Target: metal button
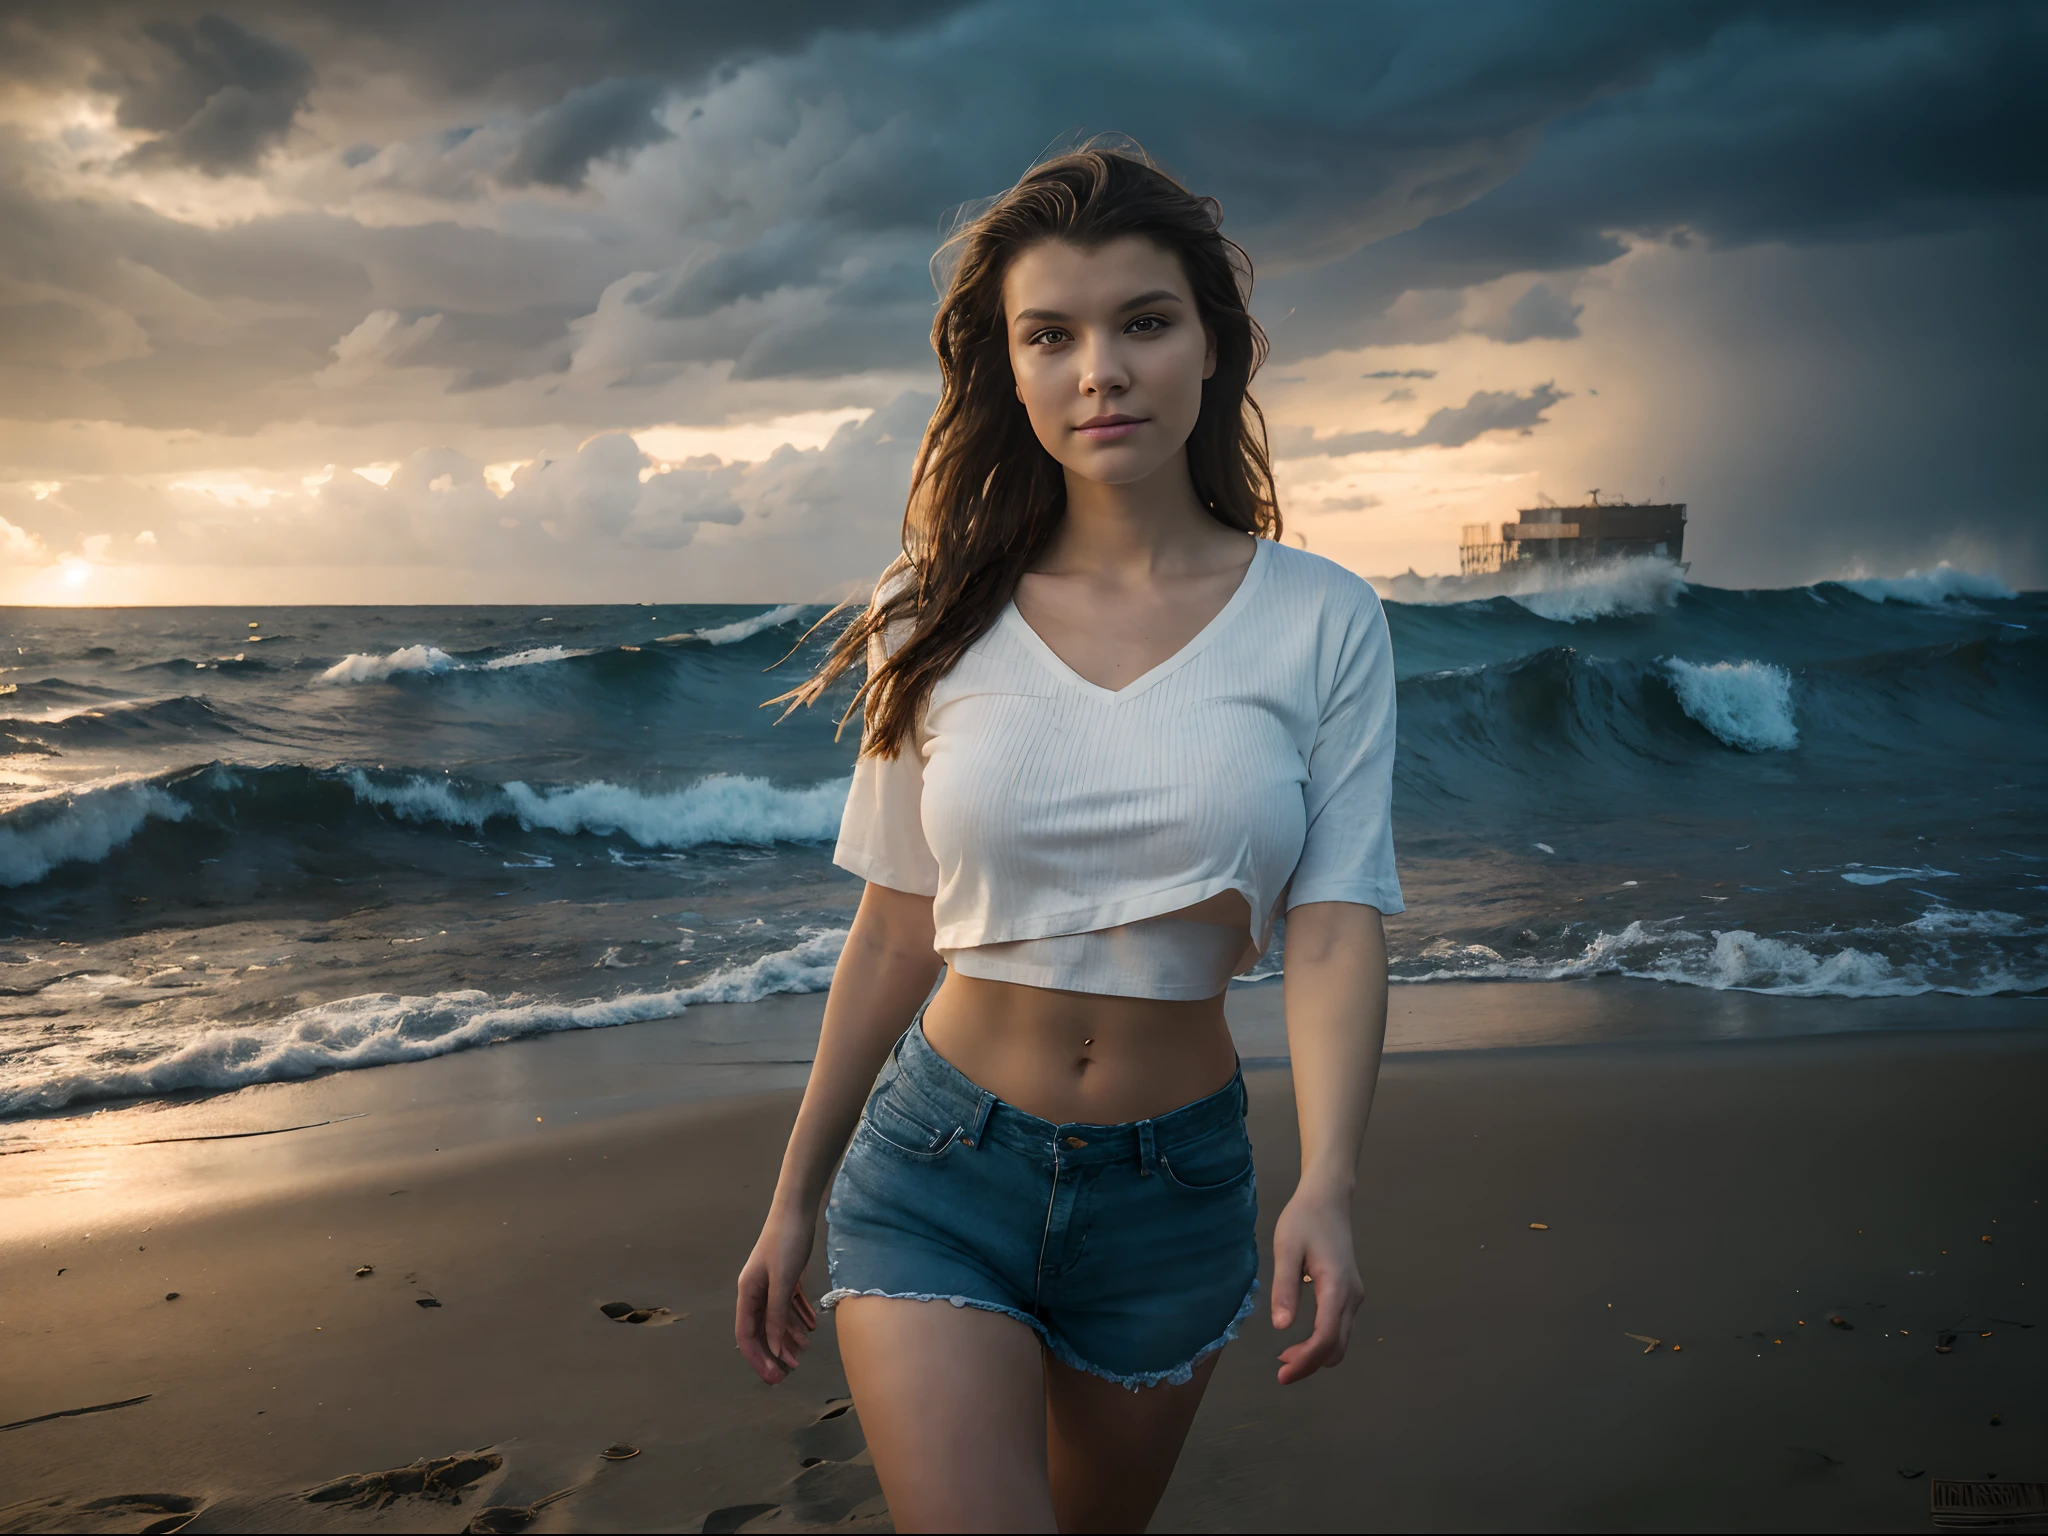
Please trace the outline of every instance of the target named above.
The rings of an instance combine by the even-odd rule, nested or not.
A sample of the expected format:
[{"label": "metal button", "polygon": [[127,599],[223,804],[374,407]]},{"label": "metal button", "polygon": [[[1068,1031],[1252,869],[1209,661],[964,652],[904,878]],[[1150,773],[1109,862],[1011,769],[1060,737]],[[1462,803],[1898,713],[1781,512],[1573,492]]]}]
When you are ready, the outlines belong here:
[{"label": "metal button", "polygon": [[963,1136],[961,1139],[961,1144],[967,1147],[972,1148],[975,1144],[973,1136]]},{"label": "metal button", "polygon": [[1071,1135],[1065,1138],[1065,1143],[1068,1147],[1076,1149],[1082,1148],[1089,1144],[1084,1139]]}]

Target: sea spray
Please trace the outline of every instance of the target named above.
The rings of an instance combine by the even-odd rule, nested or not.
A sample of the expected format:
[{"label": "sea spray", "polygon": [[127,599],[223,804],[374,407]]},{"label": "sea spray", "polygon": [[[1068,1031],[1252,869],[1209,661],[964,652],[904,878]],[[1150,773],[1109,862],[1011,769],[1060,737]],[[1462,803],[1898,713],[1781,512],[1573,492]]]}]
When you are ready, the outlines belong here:
[{"label": "sea spray", "polygon": [[1961,570],[1944,560],[1927,572],[1912,570],[1897,578],[1854,577],[1834,583],[1873,603],[1894,602],[1934,608],[1965,600],[2010,601],[2018,595],[1995,576]]},{"label": "sea spray", "polygon": [[1498,572],[1467,576],[1418,576],[1411,572],[1400,576],[1372,578],[1372,583],[1386,601],[1420,605],[1460,604],[1505,597],[1538,616],[1555,622],[1572,623],[1655,612],[1671,608],[1686,589],[1684,568],[1667,558],[1614,559],[1582,565],[1557,562],[1521,561]]}]

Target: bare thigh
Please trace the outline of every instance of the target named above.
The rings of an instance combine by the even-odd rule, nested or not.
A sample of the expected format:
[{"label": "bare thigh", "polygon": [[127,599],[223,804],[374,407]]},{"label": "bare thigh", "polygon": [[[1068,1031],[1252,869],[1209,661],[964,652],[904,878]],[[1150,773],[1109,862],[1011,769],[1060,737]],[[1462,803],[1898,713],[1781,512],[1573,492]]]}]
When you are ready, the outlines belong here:
[{"label": "bare thigh", "polygon": [[1045,1409],[1052,1499],[1061,1532],[1143,1532],[1166,1488],[1220,1353],[1199,1362],[1189,1383],[1131,1391],[1045,1356]]},{"label": "bare thigh", "polygon": [[854,1296],[838,1302],[836,1327],[841,1357],[895,1528],[899,1531],[1052,1532],[1058,1529],[1047,1475],[1045,1378],[1037,1336],[1022,1323],[1000,1314],[936,1302]]}]

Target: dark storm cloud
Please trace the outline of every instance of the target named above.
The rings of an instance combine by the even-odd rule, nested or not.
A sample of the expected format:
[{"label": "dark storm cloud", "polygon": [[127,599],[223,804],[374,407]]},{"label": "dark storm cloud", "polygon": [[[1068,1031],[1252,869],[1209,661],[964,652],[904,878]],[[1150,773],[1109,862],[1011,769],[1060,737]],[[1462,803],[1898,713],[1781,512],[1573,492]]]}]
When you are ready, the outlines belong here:
[{"label": "dark storm cloud", "polygon": [[1538,338],[1573,339],[1581,334],[1577,321],[1585,307],[1552,292],[1546,284],[1536,283],[1515,300],[1501,321],[1494,323],[1482,323],[1475,327],[1479,332],[1503,343],[1511,344]]},{"label": "dark storm cloud", "polygon": [[[1654,6],[1509,0],[1250,9],[1216,0],[1129,0],[1115,7],[1006,0],[708,6],[565,0],[213,0],[77,0],[0,15],[0,74],[48,90],[99,80],[150,142],[133,168],[286,166],[261,189],[287,208],[199,227],[121,203],[122,174],[71,200],[30,170],[0,184],[0,318],[19,322],[0,375],[0,414],[100,416],[174,427],[411,420],[408,412],[560,411],[554,421],[650,420],[679,400],[715,419],[729,385],[927,368],[932,297],[924,266],[949,210],[997,191],[1068,130],[1123,129],[1224,208],[1261,272],[1256,302],[1282,365],[1341,349],[1478,335],[1509,344],[1590,332],[1619,287],[1591,274],[1634,249],[1690,246],[1724,265],[1686,267],[1702,286],[1752,252],[1809,252],[1798,276],[1848,336],[1801,329],[1814,357],[1780,360],[1802,406],[1772,418],[1754,463],[1820,465],[1888,422],[1884,453],[1971,463],[1969,502],[2010,523],[2029,483],[2007,429],[2038,343],[2022,289],[2048,179],[2047,7],[1992,0],[1892,0],[1852,7],[1685,0]],[[1867,399],[1903,304],[1933,329],[1967,334],[1919,437]],[[1471,442],[1485,432],[1535,430],[1556,394],[1480,393],[1414,431],[1294,439],[1297,453],[1362,452]],[[1931,241],[1973,252],[1973,296],[1932,256],[1909,293],[1897,271],[1858,265],[1867,251]],[[1893,461],[1859,509],[1874,540],[1905,484],[1938,493]],[[1748,504],[1768,519],[1784,499],[1760,484]],[[1853,356],[1869,371],[1847,379],[1827,359]]]},{"label": "dark storm cloud", "polygon": [[678,83],[694,82],[727,60],[798,48],[827,27],[889,33],[960,8],[961,0],[862,0],[854,15],[841,0],[764,0],[732,5],[685,5],[662,0],[336,0],[72,0],[0,16],[0,78],[44,78],[159,26],[192,31],[208,11],[231,11],[250,29],[290,43],[307,56],[348,73],[371,71],[401,75],[440,93],[540,109],[580,87],[613,77],[651,75]]},{"label": "dark storm cloud", "polygon": [[1274,433],[1273,446],[1279,457],[1299,457],[1391,451],[1425,447],[1461,447],[1494,430],[1531,430],[1544,422],[1544,413],[1568,395],[1545,382],[1523,396],[1510,391],[1483,391],[1472,394],[1463,406],[1438,408],[1416,432],[1365,430],[1315,437],[1305,429]]},{"label": "dark storm cloud", "polygon": [[655,114],[669,87],[659,79],[645,78],[607,79],[572,91],[560,102],[536,116],[525,129],[498,179],[513,187],[542,183],[572,189],[583,186],[591,162],[602,159],[621,161],[633,151],[674,136]]},{"label": "dark storm cloud", "polygon": [[1317,315],[1315,327],[1275,327],[1275,356],[1286,359],[1342,345],[1403,338],[1387,313],[1404,292],[1459,289],[1519,273],[1570,272],[1604,265],[1627,249],[1625,238],[1704,240],[1717,247],[1879,239],[1998,224],[2048,194],[2048,160],[2032,148],[2048,139],[2048,95],[2036,87],[2048,50],[2048,7],[1958,3],[1953,5],[1776,9],[1727,16],[1697,50],[1668,58],[1639,88],[1606,93],[1547,125],[1540,149],[1519,172],[1457,209],[1308,274],[1285,274],[1270,285],[1266,304]]},{"label": "dark storm cloud", "polygon": [[117,119],[124,126],[158,134],[136,148],[130,158],[134,164],[184,163],[214,174],[248,169],[288,133],[313,84],[313,67],[299,51],[219,15],[203,15],[189,25],[166,19],[147,21],[139,29],[142,45],[129,62],[108,67],[92,83],[118,96]]}]

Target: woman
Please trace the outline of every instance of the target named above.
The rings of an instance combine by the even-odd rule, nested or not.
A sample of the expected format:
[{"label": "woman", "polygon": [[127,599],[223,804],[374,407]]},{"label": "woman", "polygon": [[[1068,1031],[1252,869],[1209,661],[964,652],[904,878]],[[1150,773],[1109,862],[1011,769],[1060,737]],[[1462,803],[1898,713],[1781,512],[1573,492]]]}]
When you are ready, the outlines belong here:
[{"label": "woman", "polygon": [[807,702],[864,656],[864,737],[835,859],[867,882],[826,1006],[822,1038],[763,1232],[740,1277],[736,1334],[749,1363],[771,1385],[795,1368],[817,1317],[798,1286],[829,1185],[829,1289],[844,1365],[894,1521],[900,1530],[1142,1530],[1164,1489],[1211,1372],[1257,1292],[1256,1205],[1242,1080],[1224,1018],[1223,993],[1287,914],[1285,998],[1303,1155],[1302,1177],[1276,1228],[1272,1321],[1292,1325],[1302,1282],[1314,1283],[1315,1331],[1279,1355],[1283,1385],[1341,1360],[1361,1296],[1349,1205],[1385,1027],[1384,913],[1401,910],[1388,821],[1395,704],[1387,625],[1369,586],[1331,563],[1282,545],[1262,419],[1246,390],[1265,343],[1244,305],[1249,266],[1218,230],[1219,209],[1132,155],[1091,149],[1041,164],[967,227],[933,330],[944,388],[914,470],[904,550],[817,675],[790,697]]}]

